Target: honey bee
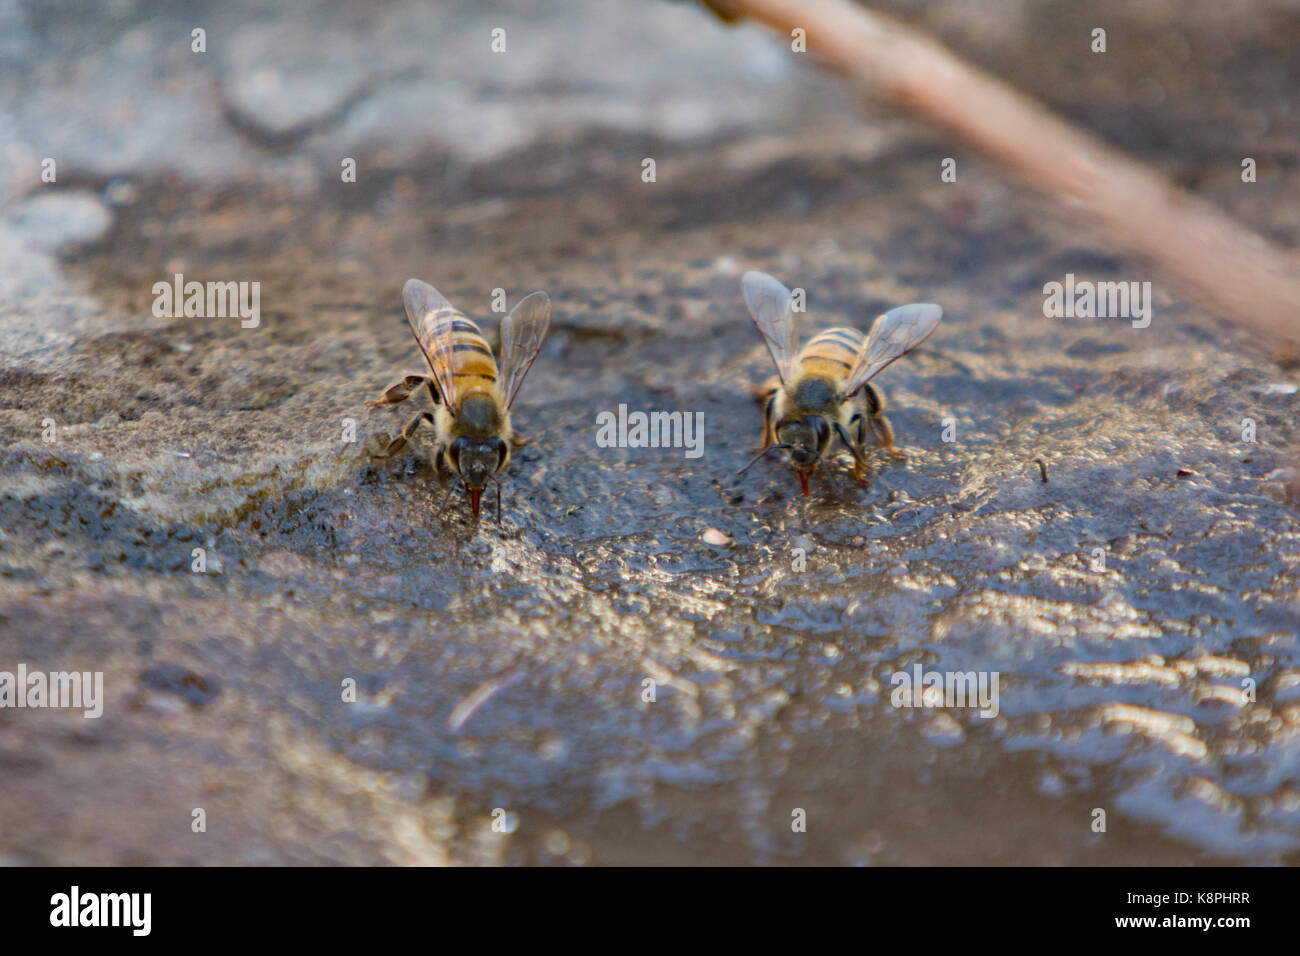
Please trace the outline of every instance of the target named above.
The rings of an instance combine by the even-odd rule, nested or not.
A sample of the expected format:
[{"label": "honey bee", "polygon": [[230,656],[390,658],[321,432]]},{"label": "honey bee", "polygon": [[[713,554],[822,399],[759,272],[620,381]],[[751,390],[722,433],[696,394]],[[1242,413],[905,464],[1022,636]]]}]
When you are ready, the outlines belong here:
[{"label": "honey bee", "polygon": [[869,381],[881,370],[922,343],[933,332],[943,314],[939,305],[919,303],[894,308],[877,318],[866,336],[856,329],[837,327],[819,333],[797,352],[798,332],[791,291],[768,274],[749,270],[742,277],[742,294],[753,319],[764,339],[780,378],[759,392],[763,408],[762,450],[739,472],[743,472],[773,449],[787,449],[804,497],[810,496],[810,477],[819,465],[834,489],[835,483],[827,457],[836,436],[854,457],[853,477],[865,483],[868,466],[865,453],[866,434],[869,429],[880,448],[896,458],[905,456],[894,448],[894,431],[884,413],[883,396]]},{"label": "honey bee", "polygon": [[474,518],[479,519],[481,494],[490,480],[497,485],[497,518],[501,517],[500,481],[495,477],[509,463],[512,447],[523,443],[511,429],[510,410],[523,380],[537,356],[549,328],[552,306],[546,293],[538,291],[524,297],[501,323],[501,367],[479,329],[431,285],[413,278],[404,284],[404,302],[409,325],[427,365],[428,374],[410,374],[388,387],[379,398],[366,403],[371,408],[396,405],[426,389],[435,411],[422,412],[411,420],[376,459],[390,458],[402,449],[423,421],[434,425],[436,438],[435,466],[440,479],[456,476],[439,509],[440,514],[456,484],[464,485]]}]

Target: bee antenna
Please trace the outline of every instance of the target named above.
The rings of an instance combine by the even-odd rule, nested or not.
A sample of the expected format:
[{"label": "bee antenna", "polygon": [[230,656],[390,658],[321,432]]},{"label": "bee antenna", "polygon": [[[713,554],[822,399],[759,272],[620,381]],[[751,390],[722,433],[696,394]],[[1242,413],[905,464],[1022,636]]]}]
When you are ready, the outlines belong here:
[{"label": "bee antenna", "polygon": [[502,486],[500,481],[493,475],[490,478],[496,486],[498,511],[498,525],[500,525],[502,520],[502,507],[501,503],[502,493]]},{"label": "bee antenna", "polygon": [[819,463],[823,472],[831,485],[832,489],[836,496],[839,496],[839,487],[834,476],[828,460],[824,458],[819,458]]},{"label": "bee antenna", "polygon": [[455,488],[463,482],[463,479],[459,479],[449,486],[445,494],[438,510],[435,514],[435,519],[439,518],[445,508],[450,497]]},{"label": "bee antenna", "polygon": [[741,475],[759,460],[773,450],[778,449],[784,449],[791,446],[783,444],[773,444],[762,450],[743,467],[736,473],[737,476]]}]

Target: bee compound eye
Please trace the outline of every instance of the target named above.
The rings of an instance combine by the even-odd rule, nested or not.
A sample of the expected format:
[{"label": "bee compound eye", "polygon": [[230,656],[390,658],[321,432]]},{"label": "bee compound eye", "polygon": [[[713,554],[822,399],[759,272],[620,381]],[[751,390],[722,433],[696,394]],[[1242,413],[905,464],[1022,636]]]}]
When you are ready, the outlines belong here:
[{"label": "bee compound eye", "polygon": [[460,474],[460,458],[464,443],[464,439],[456,439],[448,448],[447,455],[454,471]]}]

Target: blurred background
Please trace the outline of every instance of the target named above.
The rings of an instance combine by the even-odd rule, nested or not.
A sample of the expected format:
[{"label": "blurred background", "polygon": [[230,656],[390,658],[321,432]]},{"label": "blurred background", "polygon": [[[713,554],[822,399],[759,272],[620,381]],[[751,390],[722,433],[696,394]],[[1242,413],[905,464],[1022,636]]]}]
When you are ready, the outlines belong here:
[{"label": "blurred background", "polygon": [[[860,97],[756,24],[727,26],[693,3],[0,3],[0,669],[104,671],[105,715],[0,709],[0,859],[11,864],[577,863],[1076,864],[1296,863],[1300,839],[1300,533],[1295,516],[1297,368],[1058,207],[1047,204],[944,135]],[[1300,237],[1300,46],[1294,1],[875,3],[1288,248]],[[879,376],[908,463],[884,461],[870,487],[799,498],[794,477],[775,457],[734,478],[760,434],[751,392],[771,367],[739,296],[739,274],[754,267],[808,291],[807,328],[855,324],[904,301],[939,301],[946,317],[930,343]],[[547,290],[556,306],[551,334],[515,405],[515,423],[530,439],[506,478],[504,523],[472,524],[459,500],[441,516],[427,435],[390,463],[369,460],[411,415],[363,404],[419,360],[402,314],[400,287],[412,275],[432,283],[491,334],[493,294]],[[597,447],[595,415],[620,406],[705,413],[705,454]],[[1043,286],[1068,274],[1095,281],[1152,281],[1153,323],[1043,317]],[[915,667],[1000,674],[1000,713],[891,707],[891,676]],[[261,320],[154,316],[154,282],[259,281]],[[1107,29],[1107,53],[1090,51],[1096,26]]]}]

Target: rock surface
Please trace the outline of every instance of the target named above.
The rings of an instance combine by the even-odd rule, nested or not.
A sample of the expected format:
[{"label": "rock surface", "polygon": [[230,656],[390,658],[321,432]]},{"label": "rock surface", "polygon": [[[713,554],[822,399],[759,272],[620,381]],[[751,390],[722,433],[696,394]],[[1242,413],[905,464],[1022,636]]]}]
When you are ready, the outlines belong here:
[{"label": "rock surface", "polygon": [[[0,669],[103,671],[105,714],[0,709],[0,857],[18,863],[1078,863],[1300,862],[1300,524],[1296,521],[1297,369],[954,144],[859,103],[756,27],[725,28],[687,4],[566,4],[571,19],[476,4],[310,5],[310,12],[269,20],[244,3],[198,4],[161,16],[128,1],[89,17],[73,5],[0,3],[6,175],[0,183]],[[1287,244],[1300,238],[1294,62],[1279,4],[1262,4],[1244,21],[1207,3],[1041,8],[1026,1],[896,10]],[[759,433],[751,391],[771,370],[739,296],[739,273],[751,267],[809,290],[808,325],[863,324],[883,308],[917,299],[943,303],[946,318],[929,344],[879,377],[907,462],[877,456],[871,487],[815,485],[809,500],[775,457],[736,477]],[[472,524],[459,497],[443,512],[426,436],[391,463],[369,460],[414,412],[365,409],[364,400],[420,362],[401,313],[401,284],[421,276],[492,330],[494,291],[548,290],[555,324],[514,410],[526,444],[506,478],[503,520]],[[1154,282],[1154,322],[1043,318],[1043,284],[1077,278]],[[598,447],[595,416],[620,406],[704,413],[705,451]],[[154,316],[154,282],[259,281],[261,320]],[[895,674],[996,671],[999,712],[893,706]],[[1085,37],[1104,9],[1112,52],[1090,60]],[[1240,156],[1258,157],[1259,182],[1240,183]],[[938,179],[946,156],[958,157],[958,182]],[[57,182],[41,183],[42,158],[57,160]],[[190,51],[193,28],[206,28],[206,54]],[[489,51],[494,28],[506,29],[507,53]]]}]

